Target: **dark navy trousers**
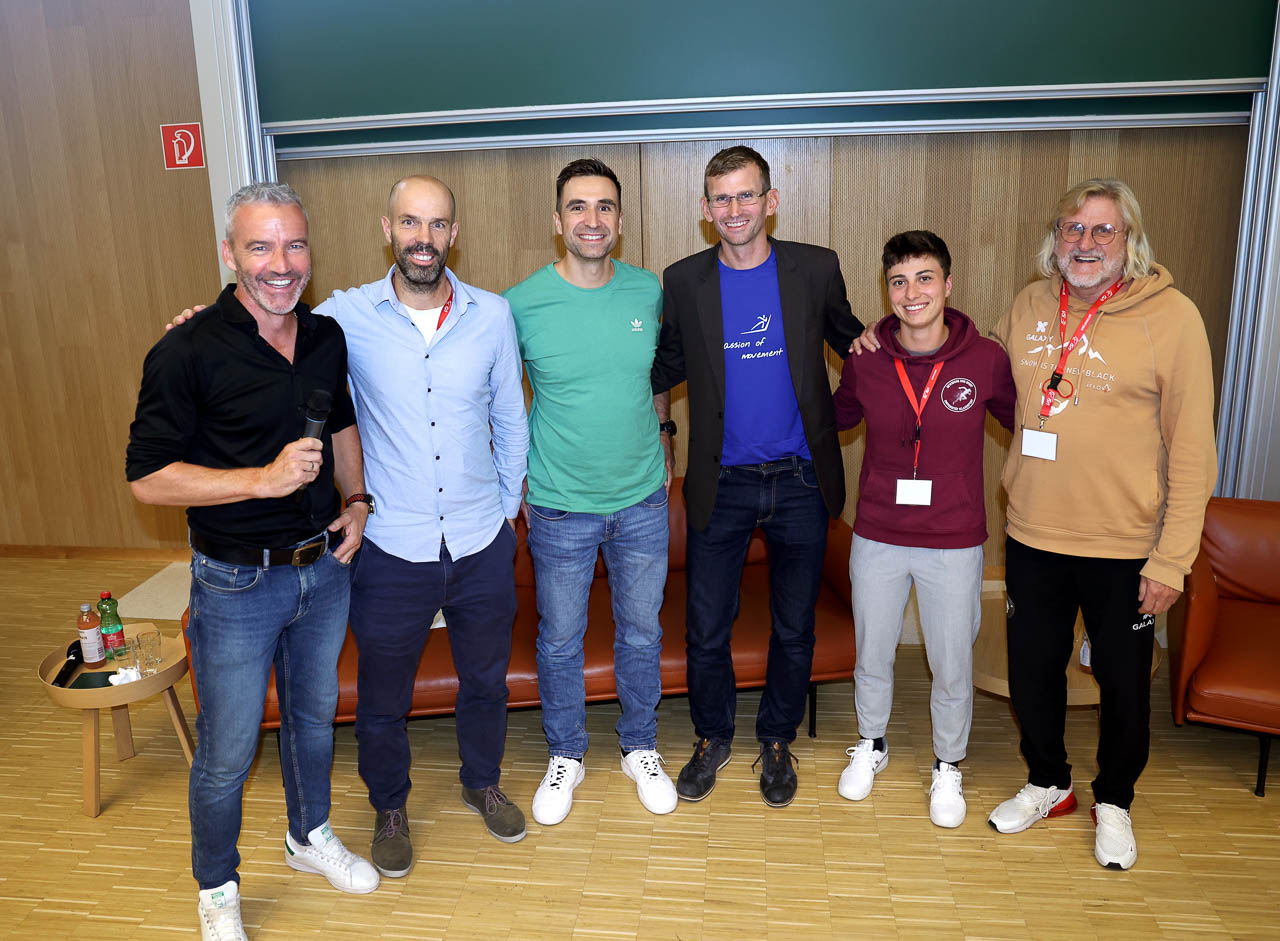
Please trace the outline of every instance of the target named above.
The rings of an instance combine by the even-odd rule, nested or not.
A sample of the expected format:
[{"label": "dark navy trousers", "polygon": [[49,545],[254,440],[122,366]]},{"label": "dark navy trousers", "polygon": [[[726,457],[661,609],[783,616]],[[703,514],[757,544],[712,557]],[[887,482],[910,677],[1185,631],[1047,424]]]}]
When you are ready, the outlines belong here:
[{"label": "dark navy trousers", "polygon": [[456,703],[456,728],[461,765],[460,780],[465,787],[478,789],[498,784],[506,734],[508,689],[506,683],[516,602],[514,582],[515,533],[505,522],[491,543],[478,553],[454,561],[443,544],[439,562],[409,562],[387,553],[366,537],[353,565],[350,623],[359,651],[358,696],[356,727],[359,772],[368,787],[374,809],[389,810],[404,807],[410,789],[410,752],[406,725],[416,674],[436,611],[443,610],[459,686]]},{"label": "dark navy trousers", "polygon": [[815,642],[815,609],[821,583],[829,520],[811,461],[795,457],[764,464],[721,467],[713,516],[703,531],[688,528],[686,548],[687,594],[686,625],[687,675],[691,715],[698,738],[731,741],[735,732],[736,685],[731,652],[732,625],[739,611],[742,570],[754,529],[762,528],[768,547],[771,631],[764,690],[756,718],[756,738],[761,742],[792,742],[804,716]]}]

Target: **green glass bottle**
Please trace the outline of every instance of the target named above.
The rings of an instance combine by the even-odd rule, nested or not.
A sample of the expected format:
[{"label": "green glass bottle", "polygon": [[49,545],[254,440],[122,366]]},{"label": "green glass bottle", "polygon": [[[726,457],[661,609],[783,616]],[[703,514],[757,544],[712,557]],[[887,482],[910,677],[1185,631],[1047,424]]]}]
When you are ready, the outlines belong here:
[{"label": "green glass bottle", "polygon": [[109,591],[103,591],[97,606],[100,619],[100,626],[107,659],[114,660],[114,651],[124,646],[124,638],[123,625],[117,612],[117,601],[113,599]]}]

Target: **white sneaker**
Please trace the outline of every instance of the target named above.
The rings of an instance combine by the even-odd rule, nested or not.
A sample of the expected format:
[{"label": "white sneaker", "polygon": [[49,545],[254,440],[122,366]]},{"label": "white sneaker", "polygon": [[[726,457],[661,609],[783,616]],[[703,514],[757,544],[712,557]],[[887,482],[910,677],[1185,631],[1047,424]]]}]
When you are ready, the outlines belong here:
[{"label": "white sneaker", "polygon": [[1104,803],[1095,803],[1090,812],[1096,825],[1095,838],[1095,857],[1100,865],[1108,869],[1127,870],[1133,866],[1138,855],[1129,812],[1115,805]]},{"label": "white sneaker", "polygon": [[674,810],[678,802],[678,797],[674,784],[662,768],[664,762],[660,754],[655,750],[633,750],[621,758],[621,768],[636,784],[639,798],[643,806],[653,814],[667,814]]},{"label": "white sneaker", "polygon": [[584,780],[585,772],[582,761],[562,756],[551,756],[546,773],[535,793],[532,804],[532,814],[536,822],[545,826],[557,825],[566,818],[572,806],[574,789]]},{"label": "white sneaker", "polygon": [[379,886],[380,878],[375,867],[364,859],[348,851],[326,822],[310,832],[307,837],[309,845],[301,846],[286,832],[286,858],[287,865],[298,871],[322,874],[333,887],[341,891],[354,894],[368,894]]},{"label": "white sneaker", "polygon": [[850,756],[850,762],[841,775],[838,786],[839,795],[851,801],[859,801],[865,799],[871,792],[875,775],[885,768],[888,762],[887,744],[883,751],[874,749],[874,739],[862,738],[855,746],[846,750],[846,754]]},{"label": "white sneaker", "polygon": [[1064,815],[1078,808],[1071,784],[1065,791],[1053,786],[1046,788],[1027,783],[1016,795],[997,806],[989,816],[989,824],[1000,833],[1015,833],[1022,832],[1041,819]]},{"label": "white sneaker", "polygon": [[199,891],[198,914],[201,925],[202,941],[248,941],[242,924],[238,891],[238,885],[233,879],[218,888]]},{"label": "white sneaker", "polygon": [[957,766],[941,761],[933,770],[930,792],[930,819],[937,826],[945,828],[958,828],[966,818],[967,807],[963,794],[961,773]]}]

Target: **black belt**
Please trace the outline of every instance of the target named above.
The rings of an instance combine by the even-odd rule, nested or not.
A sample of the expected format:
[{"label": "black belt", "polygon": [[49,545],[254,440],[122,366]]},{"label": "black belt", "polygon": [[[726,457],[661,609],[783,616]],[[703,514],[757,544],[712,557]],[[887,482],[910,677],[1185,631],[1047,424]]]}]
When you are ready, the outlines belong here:
[{"label": "black belt", "polygon": [[[341,542],[343,537],[341,532],[327,532],[321,537],[300,546],[265,549],[215,541],[191,530],[189,534],[191,547],[214,560],[233,565],[258,566],[268,565],[272,566],[291,565],[296,567],[310,565],[319,559],[330,546],[335,546]],[[267,560],[264,564],[264,552]]]},{"label": "black belt", "polygon": [[736,470],[754,471],[761,473],[772,473],[778,471],[796,469],[812,461],[808,459],[795,455],[768,462],[739,465],[730,465]]}]

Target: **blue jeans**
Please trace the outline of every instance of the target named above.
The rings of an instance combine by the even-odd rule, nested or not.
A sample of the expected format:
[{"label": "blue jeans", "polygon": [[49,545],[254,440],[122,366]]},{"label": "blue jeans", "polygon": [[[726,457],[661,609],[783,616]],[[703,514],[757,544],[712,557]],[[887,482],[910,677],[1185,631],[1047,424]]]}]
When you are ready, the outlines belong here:
[{"label": "blue jeans", "polygon": [[238,566],[220,562],[193,550],[188,635],[200,709],[196,721],[198,743],[188,779],[193,873],[201,889],[216,887],[237,878],[239,858],[236,845],[241,826],[243,787],[257,748],[270,669],[274,664],[281,721],[278,740],[289,831],[303,845],[309,832],[329,819],[334,717],[338,698],[337,662],[346,631],[351,572],[328,552],[308,566]]},{"label": "blue jeans", "polygon": [[687,530],[687,674],[691,713],[697,737],[730,742],[735,732],[736,689],[730,640],[739,605],[742,570],[751,536],[758,526],[765,532],[769,563],[771,630],[765,685],[757,716],[756,735],[760,742],[791,742],[804,715],[813,661],[815,609],[821,583],[829,520],[811,461],[795,457],[758,465],[727,466],[720,469],[715,506],[705,531]]},{"label": "blue jeans", "polygon": [[588,621],[588,602],[598,550],[602,550],[608,575],[615,624],[614,671],[621,712],[616,728],[623,751],[657,748],[657,707],[661,694],[660,664],[662,630],[659,620],[667,571],[668,537],[667,489],[662,487],[638,503],[606,516],[530,505],[528,542],[534,563],[540,621],[537,643],[537,667],[544,729],[551,755],[581,759],[587,750],[583,641]]},{"label": "blue jeans", "polygon": [[411,788],[411,756],[406,725],[418,669],[436,612],[443,611],[454,665],[459,681],[455,707],[455,723],[461,766],[459,778],[464,787],[479,789],[498,784],[507,728],[507,677],[516,604],[514,577],[515,533],[504,520],[488,546],[471,555],[455,560],[443,544],[439,562],[411,562],[388,553],[366,538],[355,560],[350,622],[359,653],[356,723],[358,770],[369,789],[369,800],[376,810],[387,811],[404,807]]}]

